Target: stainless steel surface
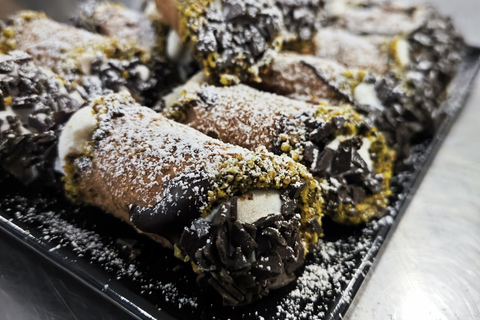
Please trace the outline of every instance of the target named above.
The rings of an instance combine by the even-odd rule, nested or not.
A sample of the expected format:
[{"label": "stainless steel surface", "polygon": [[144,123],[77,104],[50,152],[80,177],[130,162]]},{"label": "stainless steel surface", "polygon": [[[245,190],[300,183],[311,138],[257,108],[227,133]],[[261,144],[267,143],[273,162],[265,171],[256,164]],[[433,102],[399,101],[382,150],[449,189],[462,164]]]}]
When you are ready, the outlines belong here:
[{"label": "stainless steel surface", "polygon": [[[413,200],[390,239],[384,246],[347,314],[345,319],[385,319],[389,320],[434,319],[480,319],[480,165],[480,82],[476,82],[471,99],[447,137]],[[480,11],[480,0],[430,0],[444,13],[452,16],[456,24],[465,35],[469,44],[480,45],[480,18],[477,17]],[[0,310],[5,311],[7,304],[12,312],[0,312],[0,319],[19,319],[15,310],[22,311],[22,305],[28,302],[22,294],[0,300]],[[0,16],[4,17],[9,11],[20,7],[36,9],[42,8],[47,1],[27,0],[0,0]],[[75,1],[49,0],[47,13],[58,19],[65,20],[65,12],[71,12]],[[30,313],[31,317],[45,319],[67,319],[70,317],[41,316]],[[0,282],[0,297],[3,289]]]},{"label": "stainless steel surface", "polygon": [[[420,187],[390,240],[383,247],[345,318],[350,320],[365,319],[411,320],[416,319],[480,319],[480,141],[480,82],[477,81],[469,102],[448,135]],[[456,23],[463,31],[469,43],[480,45],[480,20],[478,16],[480,9],[480,0],[432,0],[443,13],[451,15]]]}]

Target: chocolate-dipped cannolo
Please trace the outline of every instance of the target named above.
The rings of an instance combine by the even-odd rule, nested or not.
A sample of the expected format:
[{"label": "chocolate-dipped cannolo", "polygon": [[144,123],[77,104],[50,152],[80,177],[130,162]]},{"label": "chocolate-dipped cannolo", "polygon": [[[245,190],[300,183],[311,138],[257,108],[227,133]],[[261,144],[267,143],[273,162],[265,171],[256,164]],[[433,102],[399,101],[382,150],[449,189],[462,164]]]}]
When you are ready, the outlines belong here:
[{"label": "chocolate-dipped cannolo", "polygon": [[166,108],[164,112],[167,116],[188,124],[194,128],[215,138],[253,150],[261,145],[276,154],[286,154],[307,166],[312,174],[324,183],[327,192],[325,196],[327,213],[337,222],[348,224],[357,224],[368,221],[385,209],[391,192],[389,187],[394,155],[387,147],[383,136],[348,105],[329,107],[322,105],[315,105],[259,91],[244,85],[239,85],[228,87],[219,87],[203,84],[200,74],[184,86],[177,89],[171,95],[166,97]]},{"label": "chocolate-dipped cannolo", "polygon": [[397,153],[398,158],[405,158],[409,153],[410,144],[417,142],[432,136],[443,115],[439,108],[440,104],[446,93],[437,88],[438,95],[433,95],[430,79],[410,73],[402,80],[391,74],[382,76],[363,70],[348,68],[332,60],[289,52],[284,52],[277,56],[269,70],[261,75],[262,82],[250,84],[262,90],[309,102],[322,102],[326,101],[330,104],[337,104],[347,102],[352,104],[356,111],[370,118],[378,129],[384,134],[390,146],[394,148]]},{"label": "chocolate-dipped cannolo", "polygon": [[183,40],[190,43],[194,56],[200,63],[206,73],[212,81],[226,85],[248,80],[258,81],[259,70],[267,67],[281,46],[282,40],[281,32],[283,23],[281,13],[270,0],[262,0],[258,1],[252,0],[204,0],[200,1],[186,0],[177,0],[177,4],[180,20],[180,33]]},{"label": "chocolate-dipped cannolo", "polygon": [[[149,63],[148,64],[150,69],[154,66],[153,61],[158,60],[157,64],[161,66],[165,69],[165,62],[169,62],[167,70],[175,70],[174,75],[176,76],[170,81],[173,88],[176,81],[181,82],[185,82],[188,78],[199,70],[199,66],[194,60],[188,46],[182,43],[177,33],[171,27],[166,24],[164,16],[160,15],[153,1],[146,1],[143,11],[139,11],[127,8],[121,4],[107,1],[102,1],[92,0],[80,5],[77,14],[73,19],[75,26],[110,37],[132,41],[150,55]],[[173,14],[177,14],[174,10]]]},{"label": "chocolate-dipped cannolo", "polygon": [[22,50],[30,54],[37,65],[50,69],[61,77],[67,87],[75,87],[79,86],[83,88],[82,98],[86,100],[99,94],[128,90],[139,101],[148,106],[152,106],[158,101],[158,97],[168,89],[172,81],[172,73],[169,65],[157,59],[151,59],[148,53],[131,41],[103,36],[79,29],[50,20],[42,13],[23,11],[9,19],[0,36],[0,48],[4,53],[14,49]]},{"label": "chocolate-dipped cannolo", "polygon": [[74,201],[97,206],[128,222],[139,230],[168,246],[173,246],[176,256],[192,263],[193,268],[199,275],[199,281],[208,283],[222,295],[225,304],[233,306],[249,303],[268,294],[269,290],[281,287],[291,282],[302,265],[309,245],[316,242],[321,234],[322,199],[319,185],[303,166],[285,156],[276,156],[261,148],[254,152],[213,139],[189,127],[170,120],[148,108],[139,106],[126,92],[100,97],[74,114],[65,127],[59,139],[59,157],[66,172],[65,183],[67,194]]},{"label": "chocolate-dipped cannolo", "polygon": [[[330,22],[325,22],[312,39],[310,48],[304,48],[304,51],[320,57],[334,59],[348,67],[364,69],[382,75],[392,71],[398,78],[403,78],[406,73],[413,71],[422,73],[430,77],[434,81],[442,82],[444,77],[449,81],[455,74],[460,61],[460,55],[464,47],[463,39],[454,28],[450,19],[441,15],[438,11],[429,6],[417,6],[403,7],[392,5],[378,5],[367,8],[357,8],[346,11],[355,13],[359,16],[364,17],[366,21],[339,14]],[[396,23],[392,23],[392,15],[397,15],[403,17]],[[375,17],[375,21],[370,21],[368,17]],[[435,78],[427,74],[433,73]]]},{"label": "chocolate-dipped cannolo", "polygon": [[[302,100],[313,101],[324,99],[345,99],[356,106],[357,111],[372,115],[379,130],[386,134],[388,140],[398,153],[399,158],[408,157],[410,144],[416,143],[432,136],[444,116],[443,112],[440,108],[441,103],[446,97],[448,85],[456,73],[464,45],[461,37],[455,30],[450,20],[442,16],[435,10],[429,6],[402,7],[394,3],[368,3],[368,7],[362,7],[355,1],[328,1],[326,7],[327,12],[341,11],[327,20],[311,41],[310,53],[318,57],[285,53],[278,55],[270,68],[261,75],[262,83],[253,85],[264,90]],[[378,28],[368,33],[367,17],[376,16],[377,11],[381,11],[386,25],[379,24]],[[357,22],[350,20],[344,12],[355,12],[366,19]],[[396,25],[391,25],[388,18],[390,14],[402,17]],[[308,45],[300,49],[309,52]],[[372,18],[376,26],[378,21]]]},{"label": "chocolate-dipped cannolo", "polygon": [[28,184],[36,180],[41,180],[46,183],[52,183],[56,181],[54,171],[58,133],[71,114],[80,108],[82,101],[78,101],[79,93],[74,90],[69,92],[58,77],[50,71],[36,66],[29,55],[20,51],[11,51],[8,55],[0,54],[0,164],[4,169],[23,183]]}]

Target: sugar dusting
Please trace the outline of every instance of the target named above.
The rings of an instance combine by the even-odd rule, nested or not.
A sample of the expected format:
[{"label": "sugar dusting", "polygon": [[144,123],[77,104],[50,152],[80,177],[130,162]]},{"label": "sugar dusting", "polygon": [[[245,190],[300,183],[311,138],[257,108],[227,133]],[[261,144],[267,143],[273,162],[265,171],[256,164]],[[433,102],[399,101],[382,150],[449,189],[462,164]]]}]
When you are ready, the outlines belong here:
[{"label": "sugar dusting", "polygon": [[199,131],[222,137],[222,140],[230,142],[252,150],[261,145],[268,147],[273,145],[277,138],[281,123],[280,122],[282,116],[289,118],[306,110],[310,111],[314,109],[313,105],[308,103],[257,90],[244,85],[238,85],[225,88],[205,85],[186,93],[185,101],[192,99],[197,102],[199,106],[187,111],[187,123]]},{"label": "sugar dusting", "polygon": [[381,44],[385,41],[382,37],[376,36],[359,36],[344,30],[327,27],[322,29],[314,36],[314,40],[316,47],[315,55],[319,57],[333,59],[349,67],[354,68],[366,69],[383,75],[388,69],[388,55],[381,48]]},{"label": "sugar dusting", "polygon": [[[76,216],[82,216],[87,209],[64,204],[65,210],[57,208],[57,199],[39,198],[33,200],[20,196],[9,196],[0,200],[0,211],[10,217],[11,222],[19,223],[23,225],[22,229],[34,234],[33,239],[37,239],[42,243],[48,243],[48,252],[61,251],[61,257],[67,252],[73,252],[78,259],[86,259],[89,263],[99,266],[116,280],[133,281],[141,289],[138,293],[147,296],[152,295],[155,291],[160,292],[165,302],[173,302],[178,308],[187,307],[194,308],[198,307],[197,298],[190,296],[188,292],[179,291],[174,279],[170,282],[152,278],[149,274],[149,270],[134,260],[129,260],[121,254],[117,245],[112,237],[96,230],[94,225],[85,227],[83,222],[76,221]],[[109,284],[105,283],[102,288],[103,292],[109,289]],[[173,255],[169,258],[173,260]]]},{"label": "sugar dusting", "polygon": [[[349,304],[355,291],[353,284],[361,280],[369,269],[374,258],[405,197],[400,193],[392,199],[392,205],[387,216],[368,224],[364,227],[346,232],[325,226],[329,232],[324,239],[312,248],[307,260],[304,272],[300,274],[295,284],[282,290],[276,298],[274,292],[261,303],[240,309],[214,307],[218,304],[213,297],[198,291],[194,282],[185,282],[185,278],[173,275],[166,280],[153,277],[145,271],[145,265],[123,258],[116,247],[110,231],[99,231],[85,224],[88,220],[71,220],[71,217],[81,216],[85,209],[75,207],[57,196],[14,196],[25,192],[21,190],[8,193],[0,202],[0,211],[14,222],[22,224],[43,242],[47,242],[54,251],[72,250],[79,259],[86,259],[111,274],[113,279],[127,280],[137,285],[137,289],[131,289],[162,309],[172,306],[187,317],[204,315],[212,319],[326,319],[331,315],[334,309],[340,305]],[[397,176],[395,184],[408,185],[411,175],[403,173]],[[170,254],[162,258],[164,262],[175,260]],[[337,231],[345,235],[336,235]]]},{"label": "sugar dusting", "polygon": [[[81,159],[78,164],[84,170],[84,175],[91,174],[100,174],[104,183],[113,194],[115,199],[139,199],[133,202],[152,202],[144,204],[151,205],[157,203],[164,197],[163,190],[163,184],[180,174],[196,173],[199,168],[203,168],[209,176],[217,176],[220,165],[230,157],[248,152],[245,149],[217,141],[190,128],[166,119],[152,110],[138,105],[133,100],[128,94],[108,96],[103,99],[99,108],[107,108],[106,113],[99,115],[100,125],[94,135],[94,140],[98,139],[94,160]],[[183,188],[190,188],[186,184]],[[117,117],[117,113],[123,116]]]}]

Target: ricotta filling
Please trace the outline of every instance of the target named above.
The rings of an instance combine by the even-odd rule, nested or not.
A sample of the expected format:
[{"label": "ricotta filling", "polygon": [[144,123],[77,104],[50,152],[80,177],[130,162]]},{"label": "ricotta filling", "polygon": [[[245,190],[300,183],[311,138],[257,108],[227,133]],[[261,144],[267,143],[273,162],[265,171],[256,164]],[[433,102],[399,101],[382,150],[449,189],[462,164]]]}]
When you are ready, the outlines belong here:
[{"label": "ricotta filling", "polygon": [[98,125],[98,120],[92,107],[87,106],[74,113],[65,126],[59,138],[58,147],[58,155],[61,169],[65,166],[66,162],[65,160],[67,156],[77,155],[81,154],[84,143],[90,140],[94,131]]}]

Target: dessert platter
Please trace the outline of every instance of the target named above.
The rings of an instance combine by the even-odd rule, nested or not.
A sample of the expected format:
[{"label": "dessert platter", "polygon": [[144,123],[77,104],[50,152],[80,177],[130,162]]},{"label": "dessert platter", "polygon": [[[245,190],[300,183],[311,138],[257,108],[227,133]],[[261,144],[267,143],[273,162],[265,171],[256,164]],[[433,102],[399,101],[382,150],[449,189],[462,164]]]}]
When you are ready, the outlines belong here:
[{"label": "dessert platter", "polygon": [[480,65],[480,50],[466,45],[450,20],[428,5],[411,6],[398,1],[370,0],[233,0],[169,1],[145,2],[141,12],[111,2],[91,1],[81,4],[68,25],[54,21],[41,12],[21,11],[0,23],[0,232],[10,234],[81,281],[91,290],[98,291],[140,319],[340,319],[346,312],[381,247],[404,212],[438,148],[465,103]]}]

